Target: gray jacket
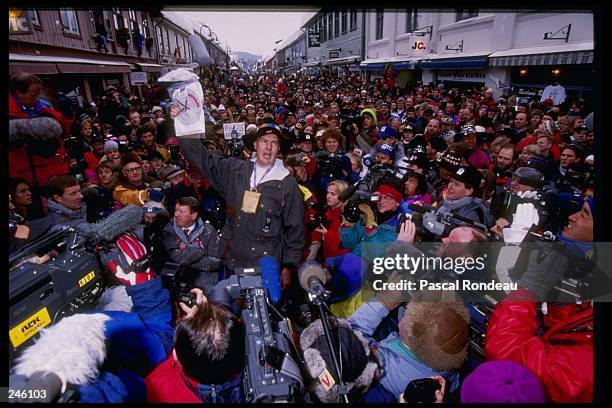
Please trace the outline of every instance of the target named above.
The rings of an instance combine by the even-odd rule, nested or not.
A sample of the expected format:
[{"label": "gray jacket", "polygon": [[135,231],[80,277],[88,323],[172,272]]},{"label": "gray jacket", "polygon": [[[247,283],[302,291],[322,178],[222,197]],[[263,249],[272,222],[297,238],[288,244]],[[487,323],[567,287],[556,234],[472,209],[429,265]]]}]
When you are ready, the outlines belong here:
[{"label": "gray jacket", "polygon": [[227,222],[221,234],[225,264],[231,269],[256,266],[262,256],[273,256],[283,265],[298,265],[304,243],[304,218],[303,197],[293,176],[288,175],[280,180],[269,180],[259,184],[257,190],[261,196],[256,214],[248,214],[241,211],[244,192],[250,189],[250,181],[254,167],[254,162],[219,156],[208,151],[198,139],[180,139],[182,149],[186,157],[193,162],[205,177],[227,202]]},{"label": "gray jacket", "polygon": [[[199,274],[198,280],[203,289],[211,287],[218,282],[218,275],[217,271],[221,263],[220,248],[220,241],[219,236],[212,226],[198,218],[196,221],[195,228],[190,234],[188,239],[181,227],[176,226],[174,220],[167,224],[161,235],[161,241],[171,261],[176,263],[189,265],[192,268],[204,273]],[[184,244],[185,248],[180,250],[179,245]]]}]

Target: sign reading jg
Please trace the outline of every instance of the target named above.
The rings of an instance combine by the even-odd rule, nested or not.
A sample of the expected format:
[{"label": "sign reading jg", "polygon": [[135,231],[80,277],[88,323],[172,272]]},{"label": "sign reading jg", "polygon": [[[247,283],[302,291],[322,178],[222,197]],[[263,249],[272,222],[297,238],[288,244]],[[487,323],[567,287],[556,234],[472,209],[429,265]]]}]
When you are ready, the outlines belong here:
[{"label": "sign reading jg", "polygon": [[9,9],[9,34],[30,34],[33,32],[32,28],[32,24],[31,15],[29,10],[19,9]]}]

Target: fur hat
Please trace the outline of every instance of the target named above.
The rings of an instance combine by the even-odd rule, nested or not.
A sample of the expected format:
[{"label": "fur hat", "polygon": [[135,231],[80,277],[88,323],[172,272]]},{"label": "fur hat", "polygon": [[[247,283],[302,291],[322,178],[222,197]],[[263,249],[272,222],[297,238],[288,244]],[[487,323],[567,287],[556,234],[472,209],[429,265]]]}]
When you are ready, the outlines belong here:
[{"label": "fur hat", "polygon": [[[339,332],[342,351],[343,380],[349,391],[353,392],[357,390],[363,393],[367,391],[375,378],[382,376],[382,369],[383,363],[379,355],[372,351],[368,343],[360,332],[351,330],[350,324],[344,319],[337,319],[337,328]],[[307,371],[313,381],[311,387],[314,392],[321,402],[338,402],[338,379],[335,373],[329,348],[325,339],[321,320],[317,319],[304,330],[300,337],[300,344],[303,351],[304,359]],[[336,326],[330,319],[330,329],[335,332]],[[327,379],[330,385],[323,384]]]},{"label": "fur hat", "polygon": [[404,317],[399,324],[399,331],[401,339],[421,362],[436,371],[444,371],[458,368],[465,362],[467,355],[470,316],[468,311],[462,303],[445,301],[437,302],[427,302],[413,301],[407,305]]}]

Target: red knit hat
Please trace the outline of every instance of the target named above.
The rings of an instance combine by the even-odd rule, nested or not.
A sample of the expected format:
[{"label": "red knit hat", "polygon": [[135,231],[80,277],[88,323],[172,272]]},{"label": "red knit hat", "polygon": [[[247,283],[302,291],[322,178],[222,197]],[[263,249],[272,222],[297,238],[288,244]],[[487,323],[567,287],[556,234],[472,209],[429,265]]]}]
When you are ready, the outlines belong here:
[{"label": "red knit hat", "polygon": [[400,203],[402,199],[402,194],[395,188],[390,185],[386,184],[381,184],[376,191],[382,195],[386,195],[391,197],[396,202]]}]

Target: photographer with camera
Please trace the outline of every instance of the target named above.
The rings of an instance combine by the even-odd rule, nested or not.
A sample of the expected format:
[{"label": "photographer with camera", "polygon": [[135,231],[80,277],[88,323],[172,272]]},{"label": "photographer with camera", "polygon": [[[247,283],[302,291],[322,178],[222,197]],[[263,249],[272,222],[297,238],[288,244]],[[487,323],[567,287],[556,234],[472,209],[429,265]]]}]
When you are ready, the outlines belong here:
[{"label": "photographer with camera", "polygon": [[147,390],[147,402],[178,403],[244,403],[242,387],[242,373],[245,357],[245,336],[243,324],[224,307],[208,301],[201,290],[196,288],[190,291],[196,295],[196,304],[191,307],[182,302],[178,305],[186,315],[177,321],[174,333],[174,347],[170,356],[144,379]]},{"label": "photographer with camera", "polygon": [[[376,257],[384,255],[379,252],[384,250],[384,244],[389,244],[397,239],[397,225],[400,213],[400,203],[403,197],[401,191],[401,180],[392,175],[386,174],[380,180],[373,196],[377,198],[375,207],[370,199],[355,199],[347,201],[344,206],[343,219],[340,230],[340,234],[342,245],[356,255],[360,256],[370,262]],[[380,245],[370,245],[375,243]]]},{"label": "photographer with camera", "polygon": [[352,167],[349,159],[340,148],[342,140],[341,132],[338,129],[330,128],[323,132],[322,140],[325,147],[323,151],[317,152],[316,157],[316,169],[313,178],[313,182],[317,191],[317,195],[319,201],[323,201],[325,187],[330,182],[336,180],[346,180],[352,171]]},{"label": "photographer with camera", "polygon": [[[472,166],[461,166],[454,171],[450,176],[450,181],[447,188],[446,197],[435,211],[428,212],[423,215],[423,224],[427,230],[438,237],[446,236],[450,232],[449,227],[459,225],[465,222],[454,217],[458,216],[478,223],[490,228],[493,223],[488,203],[477,197],[482,178],[482,174]],[[447,225],[439,221],[437,217],[449,217]]]},{"label": "photographer with camera", "polygon": [[170,261],[176,263],[186,265],[194,271],[193,285],[207,292],[219,281],[218,269],[221,263],[220,242],[219,236],[211,225],[203,222],[199,215],[201,205],[194,197],[181,197],[176,202],[173,220],[165,228],[160,239]]},{"label": "photographer with camera", "polygon": [[146,202],[150,200],[161,202],[164,196],[164,191],[157,188],[150,188],[148,184],[143,180],[143,174],[142,159],[136,154],[132,152],[124,154],[121,158],[121,172],[113,193],[113,197],[124,205],[136,205],[141,206]]}]

